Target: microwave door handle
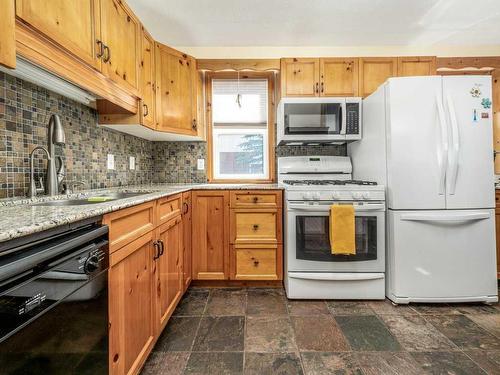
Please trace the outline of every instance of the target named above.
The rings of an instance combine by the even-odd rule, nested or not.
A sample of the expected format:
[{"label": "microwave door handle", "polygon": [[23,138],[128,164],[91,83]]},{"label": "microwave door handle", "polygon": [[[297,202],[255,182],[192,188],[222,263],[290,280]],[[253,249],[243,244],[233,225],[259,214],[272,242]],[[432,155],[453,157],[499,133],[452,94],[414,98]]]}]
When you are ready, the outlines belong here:
[{"label": "microwave door handle", "polygon": [[345,125],[346,121],[346,111],[342,109],[345,105],[345,103],[341,103],[339,106],[339,119],[340,123],[339,130],[339,134],[344,135],[346,134],[346,129]]}]

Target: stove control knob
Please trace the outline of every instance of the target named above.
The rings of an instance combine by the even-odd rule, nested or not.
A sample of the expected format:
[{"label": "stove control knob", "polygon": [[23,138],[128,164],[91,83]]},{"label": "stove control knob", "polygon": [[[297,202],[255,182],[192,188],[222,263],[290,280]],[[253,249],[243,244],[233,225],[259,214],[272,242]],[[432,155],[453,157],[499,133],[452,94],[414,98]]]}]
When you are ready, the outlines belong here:
[{"label": "stove control knob", "polygon": [[317,193],[313,193],[313,199],[318,200],[320,199],[320,193],[316,192]]},{"label": "stove control knob", "polygon": [[304,193],[302,196],[304,200],[311,200],[312,198],[311,193],[307,192],[308,193]]},{"label": "stove control knob", "polygon": [[87,275],[92,273],[96,271],[99,267],[99,258],[97,254],[96,254],[89,256],[84,265],[84,271]]},{"label": "stove control knob", "polygon": [[335,191],[335,192],[332,193],[332,198],[335,199],[340,199],[341,195],[340,192]]},{"label": "stove control knob", "polygon": [[361,192],[352,192],[352,195],[353,199],[361,199],[362,197],[362,196]]},{"label": "stove control knob", "polygon": [[370,197],[370,193],[368,192],[363,192],[362,197],[365,199],[369,199]]}]

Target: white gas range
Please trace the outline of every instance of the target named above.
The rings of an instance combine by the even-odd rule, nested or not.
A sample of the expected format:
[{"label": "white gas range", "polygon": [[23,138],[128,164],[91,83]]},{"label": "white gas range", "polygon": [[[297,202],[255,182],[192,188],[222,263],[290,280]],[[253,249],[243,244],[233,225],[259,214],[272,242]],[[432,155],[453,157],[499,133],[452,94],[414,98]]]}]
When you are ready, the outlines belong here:
[{"label": "white gas range", "polygon": [[[385,299],[385,187],[372,182],[352,180],[352,166],[349,157],[325,156],[301,156],[299,157],[283,157],[278,159],[278,180],[285,188],[285,288],[289,299]],[[355,221],[356,255],[332,255],[330,250],[329,229],[329,208],[334,203],[343,204],[352,204],[355,208]]]}]

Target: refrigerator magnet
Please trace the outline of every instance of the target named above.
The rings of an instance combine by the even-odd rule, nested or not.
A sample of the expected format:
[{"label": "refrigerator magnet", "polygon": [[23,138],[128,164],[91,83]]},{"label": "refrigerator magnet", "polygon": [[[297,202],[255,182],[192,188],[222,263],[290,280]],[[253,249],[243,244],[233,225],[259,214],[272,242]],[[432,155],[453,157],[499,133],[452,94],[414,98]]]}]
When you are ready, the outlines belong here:
[{"label": "refrigerator magnet", "polygon": [[488,109],[491,108],[492,103],[490,99],[488,98],[483,98],[481,102],[481,106],[482,105],[484,109]]},{"label": "refrigerator magnet", "polygon": [[474,86],[470,91],[470,95],[471,93],[472,97],[480,97],[481,95],[481,91],[479,87],[479,86],[475,85],[477,86]]},{"label": "refrigerator magnet", "polygon": [[473,122],[477,122],[478,120],[477,110],[475,109],[473,109]]},{"label": "refrigerator magnet", "polygon": [[488,119],[489,117],[489,113],[487,112],[481,112],[481,118],[484,119]]}]

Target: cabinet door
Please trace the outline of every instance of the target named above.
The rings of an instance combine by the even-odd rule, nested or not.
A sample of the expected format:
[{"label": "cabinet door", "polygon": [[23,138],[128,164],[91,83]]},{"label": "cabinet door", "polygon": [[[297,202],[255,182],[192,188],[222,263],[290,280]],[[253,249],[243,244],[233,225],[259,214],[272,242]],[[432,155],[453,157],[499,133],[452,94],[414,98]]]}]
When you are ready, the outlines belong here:
[{"label": "cabinet door", "polygon": [[281,77],[282,97],[288,97],[299,96],[304,97],[313,96],[319,96],[319,59],[315,58],[289,58],[287,59],[281,59]]},{"label": "cabinet door", "polygon": [[158,239],[161,243],[159,256],[156,260],[157,268],[157,311],[158,315],[157,319],[160,331],[163,329],[175,308],[181,297],[183,289],[182,264],[181,251],[181,218],[178,217],[162,225],[158,229]]},{"label": "cabinet door", "polygon": [[149,351],[153,344],[155,335],[154,312],[153,308],[155,272],[153,258],[153,231],[143,236],[110,255],[109,284],[109,306],[110,338],[109,365],[111,374],[124,374],[137,373],[144,362]]},{"label": "cabinet door", "polygon": [[192,88],[192,76],[191,63],[188,56],[172,49],[157,43],[156,48],[157,112],[157,130],[182,134],[193,135],[197,134],[196,128],[193,123],[193,110],[192,101],[193,97]]},{"label": "cabinet door", "polygon": [[221,280],[229,278],[229,191],[217,191],[192,191],[193,206],[192,225],[192,272],[193,280]]},{"label": "cabinet door", "polygon": [[81,0],[77,1],[57,0],[45,1],[47,0],[16,0],[16,15],[24,22],[28,24],[88,64],[100,70],[101,61],[99,57],[99,48],[96,42],[99,37],[100,32],[99,30],[100,24],[98,0]]},{"label": "cabinet door", "polygon": [[139,41],[140,39],[140,26],[138,21],[133,14],[123,2],[119,0],[100,0],[101,8],[101,38],[103,42],[107,47],[104,51],[102,69],[103,73],[118,84],[127,89],[137,92],[140,55]]},{"label": "cabinet door", "polygon": [[354,58],[330,58],[326,59],[320,59],[320,96],[343,96],[347,97],[358,96],[358,59]]},{"label": "cabinet door", "polygon": [[398,57],[398,76],[421,76],[436,75],[436,57],[432,56],[418,56],[414,57]]},{"label": "cabinet door", "polygon": [[191,282],[192,278],[192,265],[191,267],[192,257],[191,253],[192,251],[192,237],[191,239],[192,231],[192,209],[191,192],[185,192],[182,197],[183,201],[182,225],[183,229],[183,239],[182,243],[183,247],[183,276],[184,290],[187,290]]},{"label": "cabinet door", "polygon": [[141,50],[141,87],[142,95],[141,94],[142,101],[141,106],[142,124],[154,129],[156,124],[155,121],[155,80],[154,57],[154,41],[150,35],[142,27]]},{"label": "cabinet door", "polygon": [[389,78],[397,76],[397,59],[390,57],[375,57],[371,58],[359,58],[359,96],[365,97],[369,95],[373,92]]}]

